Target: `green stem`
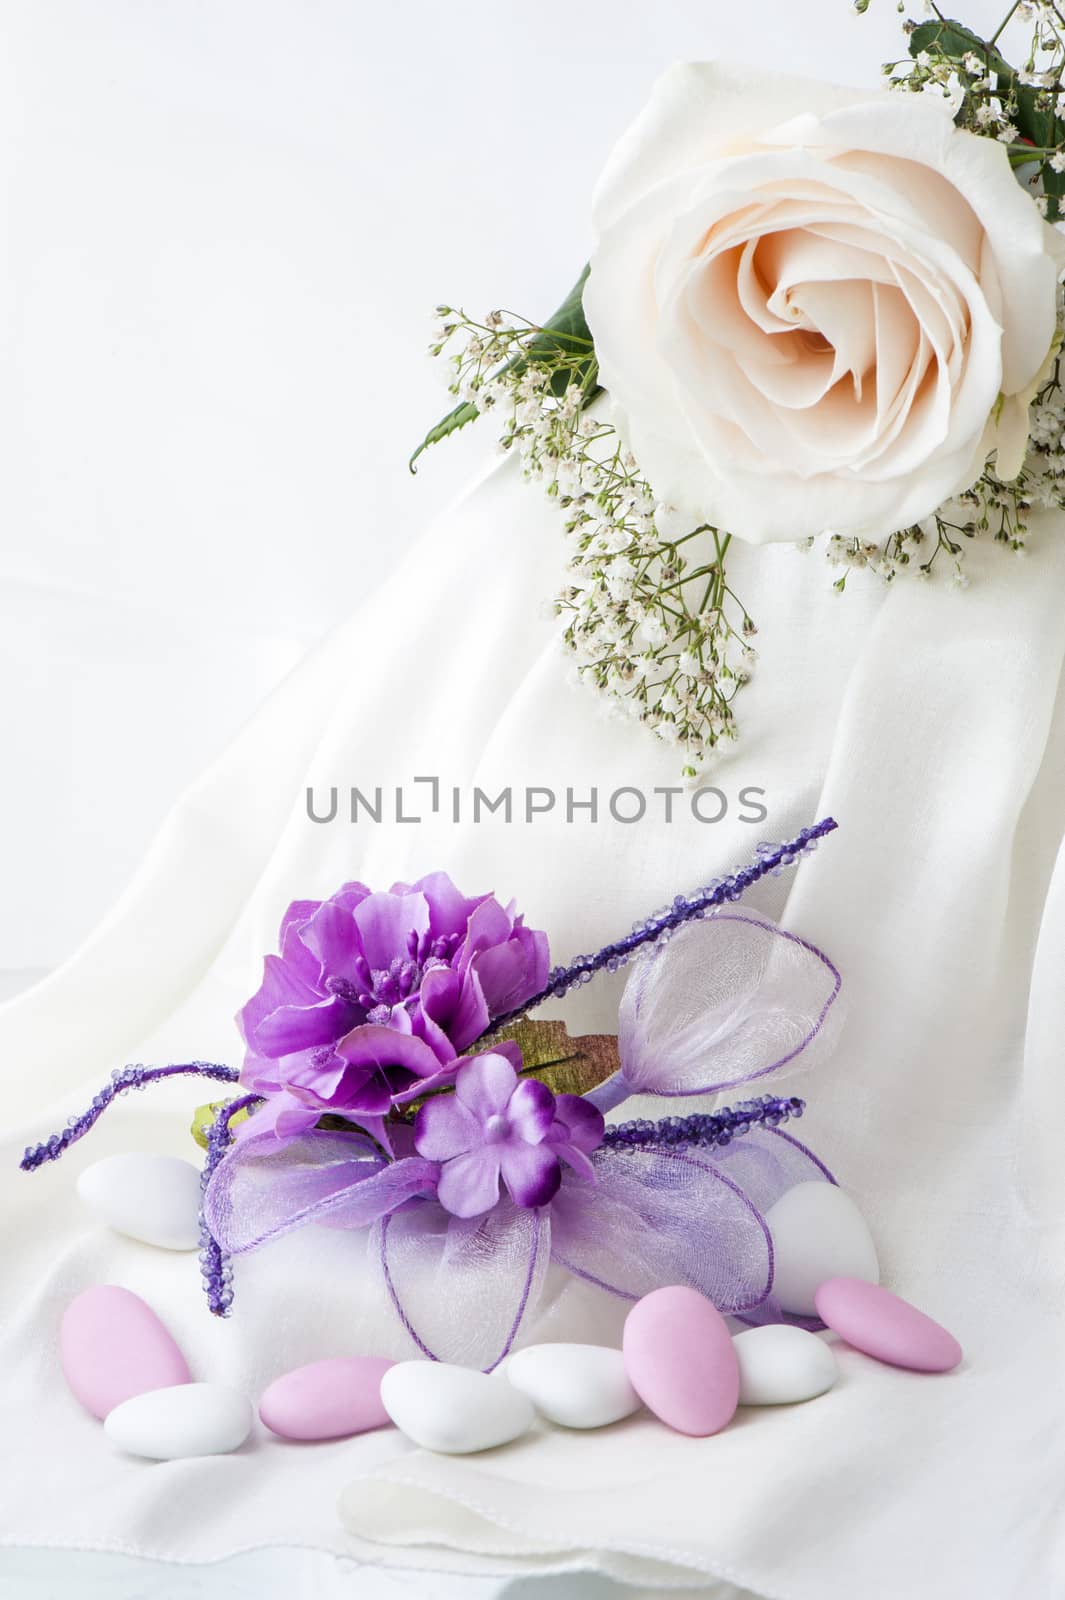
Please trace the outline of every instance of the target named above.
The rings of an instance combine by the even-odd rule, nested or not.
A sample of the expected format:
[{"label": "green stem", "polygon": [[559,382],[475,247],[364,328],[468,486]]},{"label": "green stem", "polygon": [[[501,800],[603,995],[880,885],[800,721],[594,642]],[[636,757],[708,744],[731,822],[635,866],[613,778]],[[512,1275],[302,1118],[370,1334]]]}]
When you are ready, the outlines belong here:
[{"label": "green stem", "polygon": [[989,47],[993,47],[1006,28],[1021,4],[1021,0],[1014,0],[1007,14],[997,29],[988,42]]}]

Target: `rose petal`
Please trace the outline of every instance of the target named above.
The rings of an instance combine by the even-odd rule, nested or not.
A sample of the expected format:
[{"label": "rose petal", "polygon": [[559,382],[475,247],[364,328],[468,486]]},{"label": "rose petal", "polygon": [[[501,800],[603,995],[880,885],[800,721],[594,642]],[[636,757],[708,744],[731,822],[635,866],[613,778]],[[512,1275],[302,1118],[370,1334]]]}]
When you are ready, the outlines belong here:
[{"label": "rose petal", "polygon": [[1016,182],[1000,144],[955,129],[949,109],[927,98],[848,90],[703,64],[668,72],[609,162],[596,199],[597,239],[583,299],[618,426],[660,499],[755,542],[824,532],[878,539],[920,520],[975,480],[996,440],[988,418],[1002,416],[1002,460],[1011,470],[1023,455],[1026,406],[996,409],[999,394],[1023,394],[1045,358],[1055,324],[1055,283],[1065,245]]},{"label": "rose petal", "polygon": [[727,61],[676,63],[657,78],[647,105],[612,150],[593,197],[593,226],[600,233],[650,190],[679,173],[691,173],[729,148],[742,148],[761,135],[769,123],[779,123],[807,113],[815,106],[821,114],[881,96],[877,91],[849,88]]}]

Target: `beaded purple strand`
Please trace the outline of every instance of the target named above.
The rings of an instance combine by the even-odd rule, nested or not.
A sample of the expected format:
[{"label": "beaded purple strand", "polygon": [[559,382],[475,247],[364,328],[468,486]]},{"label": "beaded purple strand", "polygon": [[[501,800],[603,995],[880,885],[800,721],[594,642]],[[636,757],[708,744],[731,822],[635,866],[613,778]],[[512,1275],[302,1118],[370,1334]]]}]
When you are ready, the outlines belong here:
[{"label": "beaded purple strand", "polygon": [[766,1095],[709,1113],[697,1113],[682,1117],[668,1117],[656,1120],[638,1119],[607,1126],[601,1148],[619,1151],[724,1147],[756,1126],[775,1127],[791,1118],[802,1117],[806,1103],[798,1097],[777,1097]]},{"label": "beaded purple strand", "polygon": [[140,1089],[150,1083],[180,1075],[195,1075],[221,1082],[233,1083],[239,1080],[238,1070],[223,1065],[196,1061],[190,1063],[169,1065],[161,1068],[147,1068],[139,1064],[113,1070],[110,1082],[94,1098],[91,1105],[85,1112],[71,1117],[63,1131],[52,1135],[43,1143],[27,1147],[20,1162],[20,1169],[28,1172],[57,1159],[73,1144],[90,1131],[106,1108],[120,1095],[132,1089]]},{"label": "beaded purple strand", "polygon": [[246,1094],[220,1107],[207,1132],[207,1154],[201,1174],[201,1199],[199,1229],[201,1277],[207,1297],[208,1309],[213,1315],[224,1317],[228,1315],[233,1299],[231,1263],[206,1225],[203,1201],[210,1180],[231,1142],[231,1121],[236,1114],[261,1102],[261,1095]]},{"label": "beaded purple strand", "polygon": [[819,840],[837,828],[837,822],[829,816],[803,830],[790,841],[777,845],[766,842],[756,846],[757,861],[729,876],[712,882],[690,896],[678,895],[669,907],[634,926],[633,931],[622,940],[606,945],[593,955],[578,956],[569,966],[552,969],[546,987],[521,1006],[493,1021],[493,1032],[515,1021],[547,1000],[563,997],[572,988],[588,982],[599,970],[616,971],[645,944],[663,941],[686,922],[703,917],[724,904],[737,901],[756,883],[768,875],[775,875],[814,848]]}]

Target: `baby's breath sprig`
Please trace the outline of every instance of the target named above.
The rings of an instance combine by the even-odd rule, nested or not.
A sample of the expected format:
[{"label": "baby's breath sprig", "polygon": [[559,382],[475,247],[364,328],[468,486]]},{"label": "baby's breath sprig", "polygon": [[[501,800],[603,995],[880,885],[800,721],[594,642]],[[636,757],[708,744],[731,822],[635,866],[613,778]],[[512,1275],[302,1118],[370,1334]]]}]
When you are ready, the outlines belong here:
[{"label": "baby's breath sprig", "polygon": [[708,524],[673,533],[676,515],[658,502],[611,422],[587,408],[599,390],[595,357],[575,364],[573,346],[545,350],[541,328],[498,310],[479,320],[450,308],[442,308],[443,321],[429,348],[434,356],[446,354],[453,370],[449,388],[462,404],[498,416],[500,447],[519,455],[525,478],[538,481],[559,505],[575,547],[555,609],[561,621],[563,644],[575,659],[576,673],[609,696],[611,707],[642,724],[682,753],[684,777],[695,777],[719,742],[738,737],[733,701],[751,675],[755,622],[728,582],[725,561],[730,537]]},{"label": "baby's breath sprig", "polygon": [[[984,40],[962,24],[945,17],[935,4],[926,5],[927,20],[905,22],[910,57],[883,65],[891,87],[945,98],[959,127],[1003,143],[1020,178],[1029,186],[1040,210],[1052,221],[1060,219],[1065,198],[1065,123],[1058,114],[1065,67],[1065,11],[1051,0],[1015,0],[989,40]],[[1015,69],[999,50],[999,41],[1010,24],[1027,26],[1031,31],[1023,65]],[[858,2],[856,9],[863,12],[869,5]]]},{"label": "baby's breath sprig", "polygon": [[[577,674],[605,694],[611,707],[680,749],[685,777],[695,777],[721,745],[738,737],[734,703],[754,664],[754,620],[727,580],[726,561],[731,535],[709,523],[679,526],[676,513],[658,500],[608,417],[589,407],[600,393],[595,346],[582,311],[587,267],[557,313],[541,325],[498,310],[478,320],[444,305],[429,351],[448,360],[455,408],[430,431],[413,457],[483,413],[496,412],[501,448],[519,455],[525,477],[539,482],[560,507],[574,548],[556,606],[564,645],[574,657]],[[1016,0],[991,38],[984,40],[925,1],[926,21],[905,23],[910,58],[883,67],[892,89],[945,97],[958,126],[1003,143],[1020,182],[1028,186],[1041,212],[1065,232],[1065,122],[1057,115],[1065,71],[1065,0]],[[1030,409],[1028,455],[1020,475],[1009,483],[998,476],[993,458],[971,488],[921,521],[876,542],[830,534],[803,544],[824,547],[840,592],[857,568],[889,582],[905,571],[927,579],[944,571],[958,588],[968,586],[963,564],[967,542],[986,536],[1008,551],[1023,553],[1032,508],[1065,508],[1065,401],[1062,345],[1065,323],[1059,291],[1058,338]],[[1000,52],[998,40],[1014,20],[1032,27],[1024,66],[1014,69]],[[870,0],[851,0],[858,12],[866,11]]]}]

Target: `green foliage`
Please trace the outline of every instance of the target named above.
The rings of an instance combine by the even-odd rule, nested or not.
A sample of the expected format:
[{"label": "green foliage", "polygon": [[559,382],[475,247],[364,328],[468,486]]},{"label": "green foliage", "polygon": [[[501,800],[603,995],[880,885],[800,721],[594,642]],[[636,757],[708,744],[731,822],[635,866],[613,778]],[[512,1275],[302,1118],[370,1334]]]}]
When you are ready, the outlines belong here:
[{"label": "green foliage", "polygon": [[519,1045],[524,1063],[523,1075],[536,1077],[555,1093],[583,1094],[617,1072],[619,1065],[617,1038],[613,1035],[585,1035],[571,1039],[563,1022],[521,1018],[502,1034],[494,1035],[487,1047],[504,1039],[511,1039]]},{"label": "green foliage", "polygon": [[1052,222],[1061,215],[1060,199],[1065,193],[1065,173],[1056,172],[1050,165],[1045,153],[1057,151],[1065,140],[1065,123],[1056,115],[1056,92],[1022,82],[1019,73],[1000,52],[994,40],[986,41],[961,22],[940,17],[916,25],[909,37],[909,53],[915,59],[922,53],[946,58],[960,67],[966,55],[976,55],[984,65],[985,73],[995,75],[997,97],[1007,107],[1021,137],[1033,150],[1029,158],[1023,144],[1010,146],[1010,156],[1014,164],[1027,164],[1028,159],[1038,164],[1043,190],[1048,199],[1047,216]]},{"label": "green foliage", "polygon": [[[219,1113],[229,1101],[220,1101],[201,1105],[195,1110],[190,1130],[195,1141],[205,1151],[208,1147],[207,1136]],[[234,1114],[229,1125],[231,1130],[250,1115],[250,1109],[246,1108]]]},{"label": "green foliage", "polygon": [[411,456],[408,465],[412,475],[417,473],[416,461],[425,450],[442,441],[474,420],[480,415],[479,409],[472,402],[464,401],[449,412],[428,431],[425,437]]},{"label": "green foliage", "polygon": [[[593,340],[584,314],[583,291],[590,269],[586,264],[576,282],[554,314],[543,325],[531,327],[512,356],[499,366],[493,376],[509,373],[518,376],[532,366],[542,366],[550,370],[550,392],[560,397],[571,383],[579,383],[585,391],[587,404],[600,390],[595,381],[596,365]],[[472,399],[464,399],[430,429],[410,458],[409,466],[412,473],[416,472],[415,462],[425,450],[452,435],[480,415],[480,409]]]},{"label": "green foliage", "polygon": [[[525,1016],[503,1030],[484,1036],[473,1048],[479,1053],[488,1052],[503,1041],[513,1041],[521,1048],[523,1064],[521,1075],[535,1078],[542,1082],[555,1094],[584,1094],[619,1070],[619,1061],[616,1035],[585,1035],[571,1039],[562,1021],[532,1020]],[[450,1088],[433,1091],[392,1112],[394,1120],[410,1122],[428,1098],[454,1092]]]}]

